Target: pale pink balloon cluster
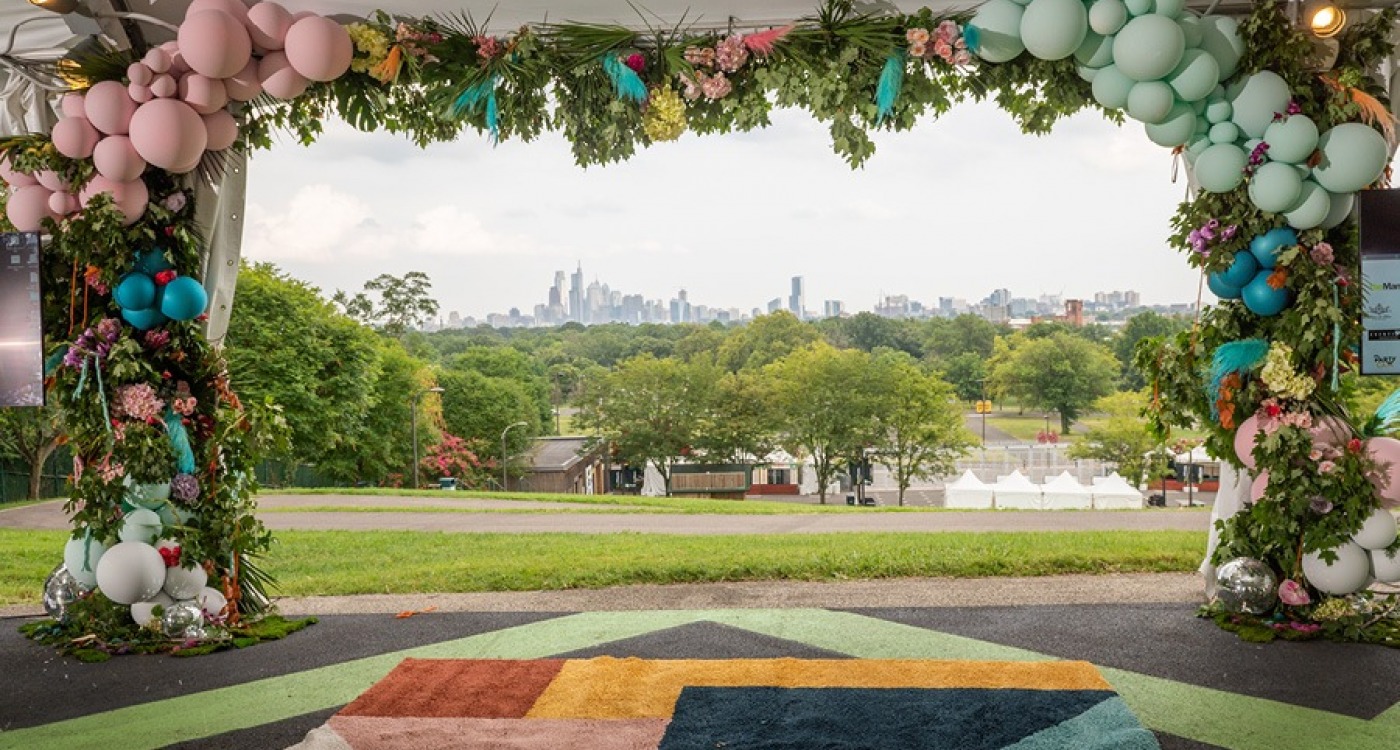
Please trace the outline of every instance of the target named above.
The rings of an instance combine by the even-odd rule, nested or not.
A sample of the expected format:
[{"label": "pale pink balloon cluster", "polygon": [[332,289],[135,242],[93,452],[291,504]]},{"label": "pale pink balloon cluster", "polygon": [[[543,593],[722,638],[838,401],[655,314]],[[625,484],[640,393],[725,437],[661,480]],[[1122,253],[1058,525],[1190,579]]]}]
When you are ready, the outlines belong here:
[{"label": "pale pink balloon cluster", "polygon": [[[1359,446],[1377,466],[1377,471],[1369,477],[1376,490],[1381,506],[1385,508],[1400,508],[1400,440],[1389,437],[1371,437],[1364,440],[1357,439]],[[1315,451],[1320,453],[1348,451],[1353,437],[1351,429],[1338,419],[1324,416],[1319,418],[1310,429]],[[1255,470],[1254,448],[1262,432],[1258,416],[1252,416],[1243,421],[1235,434],[1234,443],[1235,452],[1247,469]],[[1258,472],[1251,485],[1250,496],[1252,502],[1261,502],[1266,495],[1270,479],[1268,470]]]},{"label": "pale pink balloon cluster", "polygon": [[52,171],[25,176],[0,161],[0,177],[12,187],[7,215],[20,231],[38,231],[43,218],[59,219],[79,211],[94,195],[109,193],[129,226],[144,214],[150,196],[141,176],[149,165],[177,175],[194,171],[206,152],[226,151],[238,140],[238,126],[229,106],[250,101],[264,92],[279,99],[300,97],[311,83],[331,81],[347,72],[355,48],[346,30],[333,20],[308,12],[293,13],[275,2],[261,2],[249,7],[239,0],[192,0],[175,40],[162,44],[128,67],[126,82],[102,81],[84,92],[67,94],[62,101],[63,118],[55,126],[51,136],[56,151],[71,159],[92,159],[97,175],[74,196]]}]

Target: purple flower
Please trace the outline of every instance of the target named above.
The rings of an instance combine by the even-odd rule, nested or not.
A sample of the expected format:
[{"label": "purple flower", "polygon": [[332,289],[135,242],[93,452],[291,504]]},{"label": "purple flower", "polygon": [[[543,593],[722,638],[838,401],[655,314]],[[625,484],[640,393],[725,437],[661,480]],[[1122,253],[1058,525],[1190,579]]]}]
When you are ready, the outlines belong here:
[{"label": "purple flower", "polygon": [[1234,225],[1229,225],[1222,230],[1221,237],[1221,241],[1229,241],[1234,238],[1238,231],[1238,226]]},{"label": "purple flower", "polygon": [[188,503],[198,499],[200,488],[198,480],[195,476],[188,474],[180,474],[171,479],[171,495],[174,499]]},{"label": "purple flower", "polygon": [[166,197],[162,202],[162,206],[168,210],[174,212],[178,212],[186,206],[187,200],[185,193],[182,191],[178,191]]},{"label": "purple flower", "polygon": [[1286,109],[1286,114],[1291,115],[1301,114],[1301,107],[1296,100],[1290,100]]},{"label": "purple flower", "polygon": [[1333,503],[1322,496],[1315,496],[1310,501],[1310,510],[1316,514],[1323,515],[1330,513],[1333,508]]},{"label": "purple flower", "polygon": [[1320,265],[1330,264],[1334,262],[1334,249],[1328,242],[1319,242],[1309,250],[1309,255],[1312,260]]}]

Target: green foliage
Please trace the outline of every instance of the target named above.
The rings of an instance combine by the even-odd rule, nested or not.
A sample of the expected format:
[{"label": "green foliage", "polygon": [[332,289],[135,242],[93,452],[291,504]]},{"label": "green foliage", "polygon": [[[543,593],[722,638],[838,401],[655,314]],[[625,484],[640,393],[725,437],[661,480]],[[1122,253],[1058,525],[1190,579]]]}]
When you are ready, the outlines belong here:
[{"label": "green foliage", "polygon": [[438,313],[439,305],[430,295],[431,280],[423,272],[412,271],[399,278],[385,273],[365,283],[363,291],[352,296],[339,289],[331,299],[350,317],[373,327],[390,337],[401,339],[410,331],[433,319]]},{"label": "green foliage", "polygon": [[760,368],[777,361],[791,353],[817,341],[821,337],[812,327],[801,322],[791,312],[777,311],[754,319],[747,325],[733,330],[718,349],[717,360],[720,365],[732,371]]},{"label": "green foliage", "polygon": [[1108,418],[1105,422],[1090,429],[1082,438],[1071,445],[1068,454],[1071,458],[1095,459],[1114,465],[1118,473],[1132,485],[1140,487],[1148,480],[1149,459],[1145,456],[1159,444],[1140,415],[1147,406],[1147,395],[1142,392],[1121,392],[1101,398],[1094,404],[1095,410],[1106,414]]},{"label": "green foliage", "polygon": [[1165,316],[1150,310],[1138,313],[1129,319],[1119,334],[1112,342],[1113,352],[1121,367],[1123,387],[1128,390],[1139,390],[1147,385],[1146,377],[1134,364],[1134,354],[1140,342],[1145,339],[1170,336],[1186,329],[1189,324],[1185,319]]},{"label": "green foliage", "polygon": [[499,462],[502,458],[502,434],[508,426],[523,422],[524,426],[516,427],[506,433],[505,453],[514,460],[521,460],[533,437],[542,434],[549,418],[547,410],[542,414],[541,403],[526,384],[512,379],[489,376],[468,368],[451,366],[438,374],[438,385],[445,390],[441,395],[443,424],[447,432],[477,445],[480,459],[499,469]]},{"label": "green foliage", "polygon": [[1111,392],[1118,370],[1117,362],[1106,348],[1060,331],[1047,337],[1021,341],[996,363],[993,378],[1004,384],[1015,384],[1015,395],[1021,396],[1033,408],[1056,411],[1060,417],[1062,432],[1068,432],[1071,426],[1095,400]]},{"label": "green foliage", "polygon": [[898,489],[898,503],[903,506],[905,493],[915,479],[935,477],[953,473],[956,459],[966,454],[975,441],[964,425],[962,415],[949,385],[936,376],[923,372],[906,354],[887,352],[872,359],[869,377],[875,381],[879,402],[875,413],[876,429],[876,460],[891,470]]},{"label": "green foliage", "polygon": [[49,404],[41,408],[0,408],[0,457],[12,457],[22,461],[28,465],[30,472],[27,497],[32,500],[38,499],[44,464],[58,446],[62,435],[62,415],[57,405]]},{"label": "green foliage", "polygon": [[985,383],[988,377],[988,371],[984,358],[973,352],[963,352],[946,361],[942,370],[942,377],[952,386],[957,397],[961,400],[970,402],[981,399],[986,395]]}]

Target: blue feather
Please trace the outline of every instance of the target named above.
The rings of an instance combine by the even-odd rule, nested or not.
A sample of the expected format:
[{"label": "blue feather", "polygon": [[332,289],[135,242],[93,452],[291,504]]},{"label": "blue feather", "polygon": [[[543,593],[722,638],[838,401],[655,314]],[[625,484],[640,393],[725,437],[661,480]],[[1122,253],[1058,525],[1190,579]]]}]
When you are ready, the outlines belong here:
[{"label": "blue feather", "polygon": [[645,84],[635,71],[630,68],[617,56],[613,54],[605,54],[601,60],[604,70],[611,81],[619,99],[633,102],[639,104],[646,101],[648,92]]},{"label": "blue feather", "polygon": [[1374,420],[1380,429],[1376,434],[1383,434],[1390,431],[1400,419],[1400,389],[1388,396],[1377,409]]},{"label": "blue feather", "polygon": [[1215,411],[1215,403],[1219,398],[1222,382],[1231,373],[1244,373],[1260,365],[1268,354],[1269,343],[1262,339],[1246,339],[1220,345],[1215,351],[1209,369],[1207,381],[1207,391],[1211,398],[1213,415]]},{"label": "blue feather", "polygon": [[499,141],[499,118],[496,91],[500,78],[499,74],[495,74],[470,86],[459,95],[451,107],[452,117],[460,117],[464,112],[485,110],[486,124],[493,142]]},{"label": "blue feather", "polygon": [[901,92],[905,71],[905,54],[903,50],[898,50],[887,58],[878,83],[876,100],[877,106],[877,124],[884,121],[892,112]]},{"label": "blue feather", "polygon": [[61,365],[69,350],[68,346],[64,345],[53,353],[44,363],[43,370],[45,376],[49,376]]},{"label": "blue feather", "polygon": [[188,474],[193,474],[196,468],[195,459],[188,433],[179,415],[172,411],[167,409],[164,417],[172,449],[175,454],[179,473]]}]

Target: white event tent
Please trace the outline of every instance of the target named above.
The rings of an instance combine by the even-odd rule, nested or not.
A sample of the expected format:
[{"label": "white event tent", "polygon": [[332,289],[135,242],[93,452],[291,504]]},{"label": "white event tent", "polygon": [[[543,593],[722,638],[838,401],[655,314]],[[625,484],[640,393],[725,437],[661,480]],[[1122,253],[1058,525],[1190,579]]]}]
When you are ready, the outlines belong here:
[{"label": "white event tent", "polygon": [[1018,470],[1014,470],[1010,475],[1001,476],[993,487],[996,509],[1040,509],[1044,508],[1042,490],[1041,486],[1033,482]]},{"label": "white event tent", "polygon": [[945,508],[970,509],[991,509],[993,505],[993,491],[991,486],[981,481],[971,470],[967,470],[956,480],[945,487]]},{"label": "white event tent", "polygon": [[1143,496],[1140,490],[1133,487],[1122,477],[1117,472],[1105,477],[1096,477],[1093,481],[1092,491],[1093,499],[1093,508],[1098,509],[1139,509],[1143,507]]},{"label": "white event tent", "polygon": [[1091,491],[1066,471],[1045,483],[1042,487],[1044,508],[1053,510],[1068,509],[1090,509],[1092,505],[1092,498]]}]

